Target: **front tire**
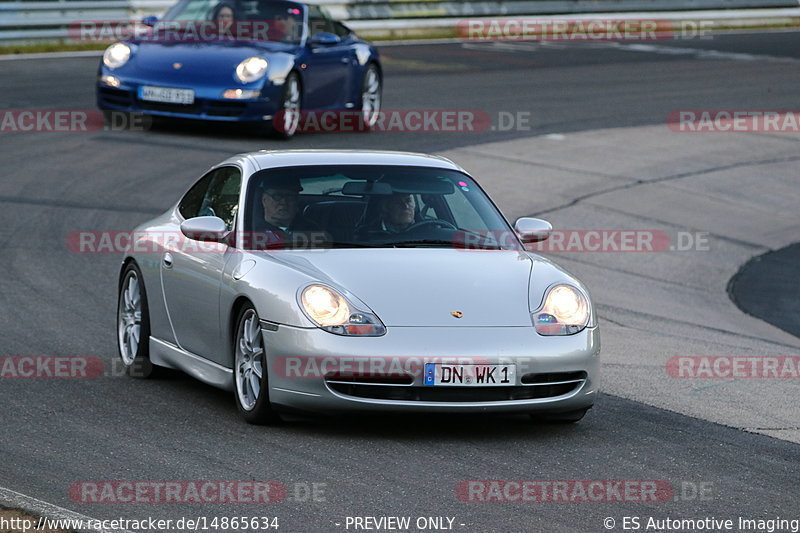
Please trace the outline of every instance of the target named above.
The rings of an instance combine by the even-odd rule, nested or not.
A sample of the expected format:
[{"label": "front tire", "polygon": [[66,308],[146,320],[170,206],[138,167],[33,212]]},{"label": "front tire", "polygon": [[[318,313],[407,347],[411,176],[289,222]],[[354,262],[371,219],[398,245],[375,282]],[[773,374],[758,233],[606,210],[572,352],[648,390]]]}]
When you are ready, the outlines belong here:
[{"label": "front tire", "polygon": [[126,372],[131,377],[144,379],[150,377],[154,371],[154,365],[150,362],[149,355],[150,325],[146,291],[141,271],[135,263],[130,263],[123,272],[118,301],[117,319],[118,323],[118,351]]},{"label": "front tire", "polygon": [[373,62],[366,69],[363,77],[361,91],[361,120],[365,131],[369,131],[373,130],[379,118],[382,101],[382,81],[378,67]]},{"label": "front tire", "polygon": [[302,88],[298,74],[292,71],[287,77],[284,83],[281,99],[276,113],[270,127],[270,132],[275,138],[286,140],[290,139],[298,132],[302,108]]},{"label": "front tire", "polygon": [[279,421],[279,417],[270,404],[268,391],[267,358],[264,346],[259,318],[253,306],[248,303],[242,309],[239,314],[233,344],[234,356],[234,391],[237,408],[247,422],[251,424],[262,425]]}]

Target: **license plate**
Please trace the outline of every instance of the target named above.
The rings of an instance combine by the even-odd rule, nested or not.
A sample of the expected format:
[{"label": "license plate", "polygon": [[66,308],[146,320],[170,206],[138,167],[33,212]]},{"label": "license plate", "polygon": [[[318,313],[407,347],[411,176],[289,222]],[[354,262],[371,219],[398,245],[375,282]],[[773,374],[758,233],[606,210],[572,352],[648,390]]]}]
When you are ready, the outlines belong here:
[{"label": "license plate", "polygon": [[460,364],[426,363],[424,385],[445,386],[512,386],[516,384],[515,365],[511,364],[470,364],[464,365]]},{"label": "license plate", "polygon": [[183,89],[147,86],[140,87],[140,99],[142,100],[166,103],[186,104],[190,104],[194,103],[195,93],[192,89]]}]

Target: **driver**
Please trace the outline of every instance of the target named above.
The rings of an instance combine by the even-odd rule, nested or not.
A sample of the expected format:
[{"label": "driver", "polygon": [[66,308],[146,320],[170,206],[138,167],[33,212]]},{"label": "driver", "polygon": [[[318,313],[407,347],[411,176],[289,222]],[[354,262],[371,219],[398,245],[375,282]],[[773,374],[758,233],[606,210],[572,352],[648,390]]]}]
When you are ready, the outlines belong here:
[{"label": "driver", "polygon": [[275,15],[274,22],[269,29],[267,34],[269,39],[277,42],[294,40],[296,36],[295,18],[288,13],[281,12]]},{"label": "driver", "polygon": [[382,200],[380,214],[380,230],[389,233],[399,233],[409,228],[415,221],[416,207],[413,195],[401,193],[395,193]]},{"label": "driver", "polygon": [[405,193],[395,193],[383,198],[373,197],[373,200],[379,202],[377,215],[369,221],[358,226],[355,232],[355,238],[362,241],[381,240],[389,236],[404,232],[414,225],[417,221],[416,204],[413,194]]}]

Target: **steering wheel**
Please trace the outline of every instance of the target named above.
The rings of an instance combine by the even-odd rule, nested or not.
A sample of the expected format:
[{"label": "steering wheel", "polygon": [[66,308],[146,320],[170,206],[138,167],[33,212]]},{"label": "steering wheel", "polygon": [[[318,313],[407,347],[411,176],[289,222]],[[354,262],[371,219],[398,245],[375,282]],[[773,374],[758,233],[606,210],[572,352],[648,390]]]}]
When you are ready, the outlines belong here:
[{"label": "steering wheel", "polygon": [[415,231],[421,228],[429,226],[435,226],[442,229],[446,229],[459,230],[456,226],[449,222],[445,220],[439,219],[431,219],[429,220],[423,220],[415,223],[408,227],[405,231],[408,232]]}]

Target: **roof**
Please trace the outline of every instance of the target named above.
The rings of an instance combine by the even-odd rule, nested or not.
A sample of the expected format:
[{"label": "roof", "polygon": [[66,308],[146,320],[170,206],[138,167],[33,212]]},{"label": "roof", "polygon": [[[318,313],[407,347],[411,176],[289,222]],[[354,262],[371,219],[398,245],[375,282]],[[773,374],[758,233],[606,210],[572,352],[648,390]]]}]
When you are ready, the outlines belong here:
[{"label": "roof", "polygon": [[245,154],[260,170],[272,168],[291,166],[324,165],[376,165],[399,166],[418,166],[449,169],[463,171],[458,165],[443,157],[416,153],[388,151],[354,150],[263,150]]}]

